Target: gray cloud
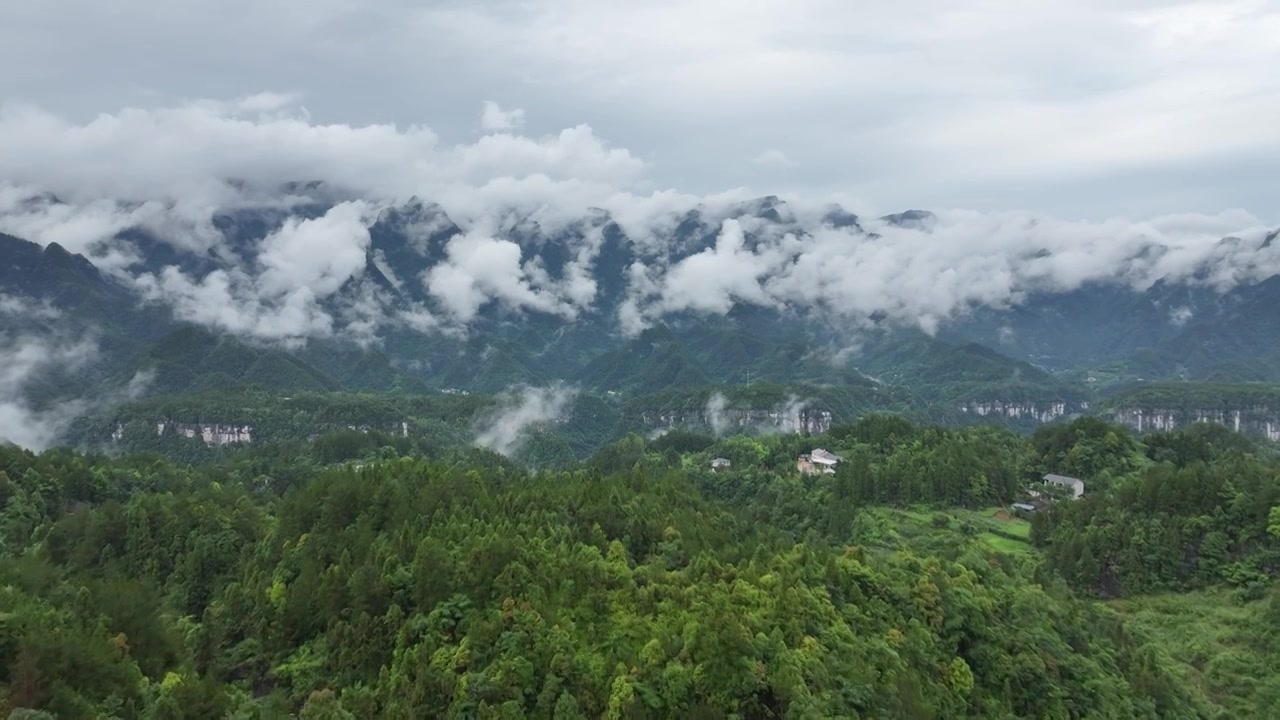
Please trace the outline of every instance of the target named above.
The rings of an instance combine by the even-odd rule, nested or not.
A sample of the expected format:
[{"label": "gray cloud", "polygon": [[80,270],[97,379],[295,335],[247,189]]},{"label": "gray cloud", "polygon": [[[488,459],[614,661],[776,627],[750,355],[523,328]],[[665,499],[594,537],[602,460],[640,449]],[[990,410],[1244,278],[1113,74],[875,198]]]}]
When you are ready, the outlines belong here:
[{"label": "gray cloud", "polygon": [[[318,127],[429,123],[438,133],[414,135],[410,143],[454,142],[476,129],[476,108],[495,100],[492,129],[507,130],[503,107],[522,107],[533,136],[582,121],[653,162],[655,184],[703,193],[746,182],[768,192],[840,193],[881,203],[874,212],[905,206],[1001,208],[1022,207],[1069,217],[1101,218],[1116,213],[1147,215],[1240,206],[1279,222],[1272,200],[1280,137],[1272,119],[1280,114],[1280,79],[1270,69],[1280,63],[1280,6],[1273,0],[1238,0],[1210,3],[1169,0],[1053,0],[1032,6],[1005,0],[963,6],[927,0],[868,5],[824,0],[768,0],[728,11],[714,1],[588,4],[570,0],[477,3],[334,0],[156,4],[142,0],[72,1],[15,6],[0,29],[0,63],[23,71],[0,76],[0,97],[37,103],[82,121],[119,105],[163,109],[199,97],[246,97],[215,110],[247,114],[275,114],[299,93]],[[150,128],[154,151],[184,161],[191,148],[172,144],[162,122]],[[783,148],[800,170],[752,164],[762,148]],[[83,149],[111,130],[108,120],[79,135],[67,151]],[[317,130],[309,138],[316,147],[337,142],[332,134]],[[374,168],[386,159],[370,152],[358,165]],[[263,86],[287,92],[254,96]],[[103,162],[97,174],[123,167]]]}]

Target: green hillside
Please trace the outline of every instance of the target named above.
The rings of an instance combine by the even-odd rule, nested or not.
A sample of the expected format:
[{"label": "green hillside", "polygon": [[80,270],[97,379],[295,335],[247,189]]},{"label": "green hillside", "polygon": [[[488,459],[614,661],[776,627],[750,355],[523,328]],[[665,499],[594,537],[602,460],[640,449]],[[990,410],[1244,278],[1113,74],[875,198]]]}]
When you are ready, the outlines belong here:
[{"label": "green hillside", "polygon": [[[880,417],[814,439],[850,457],[833,478],[805,479],[786,462],[805,439],[779,436],[701,442],[625,440],[580,469],[530,475],[492,455],[451,451],[428,458],[390,435],[335,433],[305,444],[263,446],[199,470],[142,456],[106,457],[0,449],[1,640],[11,661],[0,678],[0,704],[68,717],[490,717],[1040,717],[1203,718],[1257,712],[1275,692],[1271,631],[1233,636],[1241,620],[1266,613],[1267,592],[1241,609],[1209,642],[1235,654],[1206,666],[1187,653],[1208,597],[1185,596],[1186,616],[1157,621],[1158,604],[1139,598],[1113,609],[1073,593],[1038,567],[1027,524],[998,509],[1022,487],[1021,468],[1055,460],[1016,436],[986,429],[939,430]],[[706,470],[707,457],[734,457],[728,473]],[[903,484],[893,474],[906,472],[916,489],[869,497]],[[974,472],[992,481],[979,489]]]}]

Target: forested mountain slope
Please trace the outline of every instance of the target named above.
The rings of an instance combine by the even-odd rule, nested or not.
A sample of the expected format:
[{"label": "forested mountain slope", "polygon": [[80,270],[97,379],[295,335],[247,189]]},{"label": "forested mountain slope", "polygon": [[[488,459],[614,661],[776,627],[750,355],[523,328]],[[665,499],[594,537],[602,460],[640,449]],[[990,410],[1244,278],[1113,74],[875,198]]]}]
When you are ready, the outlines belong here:
[{"label": "forested mountain slope", "polygon": [[[1210,513],[1209,534],[1232,528],[1220,555],[1200,554],[1196,582],[1239,587],[1266,613],[1280,607],[1274,584],[1278,538],[1266,539],[1267,507],[1280,504],[1276,461],[1239,435],[1196,431],[1137,442],[1121,428],[1086,420],[1025,439],[999,430],[918,428],[894,418],[876,418],[817,437],[713,438],[676,434],[650,442],[637,436],[611,446],[578,470],[530,475],[492,454],[439,450],[429,460],[391,436],[332,433],[307,444],[259,446],[198,470],[142,455],[119,458],[0,449],[1,642],[12,660],[1,669],[0,700],[12,708],[42,708],[58,717],[436,717],[1002,717],[1219,718],[1223,702],[1258,711],[1279,695],[1275,628],[1260,628],[1256,653],[1238,669],[1255,679],[1248,690],[1186,684],[1168,642],[1133,630],[1121,614],[1069,591],[1056,573],[1090,593],[1095,581],[1059,560],[1071,543],[1065,528],[1101,516],[1112,501],[1139,513],[1158,511],[1124,498],[1146,473],[1204,473],[1204,461],[1253,464],[1257,480],[1235,485],[1234,500],[1212,486],[1196,498],[1169,494],[1167,513],[1196,513],[1225,501],[1228,515]],[[1045,547],[1046,566],[1026,539],[966,510],[1015,500],[1046,468],[1089,476],[1089,500],[1060,504],[1034,523],[1033,539]],[[1125,595],[1183,582],[1182,549],[1214,542],[1205,535],[1146,536],[1175,562],[1143,566],[1098,560],[1118,577]],[[818,442],[847,458],[833,477],[797,476],[792,460]],[[880,524],[884,504],[903,505],[896,529]],[[732,470],[712,473],[705,464],[716,455],[733,459]],[[1140,530],[1121,523],[1120,543]]]}]

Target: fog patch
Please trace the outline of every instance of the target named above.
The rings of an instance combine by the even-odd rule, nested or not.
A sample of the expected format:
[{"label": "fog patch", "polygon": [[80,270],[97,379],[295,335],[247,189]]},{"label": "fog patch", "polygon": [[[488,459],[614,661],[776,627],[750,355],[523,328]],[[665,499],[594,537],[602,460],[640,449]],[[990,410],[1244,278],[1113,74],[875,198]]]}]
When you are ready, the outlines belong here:
[{"label": "fog patch", "polygon": [[519,450],[528,437],[526,430],[562,419],[571,402],[577,394],[577,389],[557,384],[546,387],[526,387],[510,390],[499,396],[499,408],[481,421],[474,442],[476,446],[488,449],[509,457]]},{"label": "fog patch", "polygon": [[727,413],[728,401],[723,393],[716,391],[709,398],[704,409],[704,417],[714,436],[719,437],[723,436],[729,428],[731,423]]}]

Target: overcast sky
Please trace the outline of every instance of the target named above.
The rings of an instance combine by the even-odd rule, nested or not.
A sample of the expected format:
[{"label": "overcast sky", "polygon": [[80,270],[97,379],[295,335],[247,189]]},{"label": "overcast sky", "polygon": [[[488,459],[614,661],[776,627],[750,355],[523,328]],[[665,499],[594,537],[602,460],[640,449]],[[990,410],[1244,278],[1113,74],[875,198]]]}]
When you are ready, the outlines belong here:
[{"label": "overcast sky", "polygon": [[508,130],[539,139],[579,125],[646,167],[636,189],[708,193],[746,186],[755,192],[837,194],[859,199],[859,210],[887,211],[911,207],[1033,210],[1073,220],[1243,208],[1268,223],[1280,218],[1280,1],[1176,3],[1147,0],[1089,0],[851,3],[846,0],[676,1],[547,0],[540,2],[410,2],[406,0],[112,0],[5,1],[0,38],[0,100],[6,107],[33,106],[74,126],[125,108],[176,108],[207,100],[227,102],[265,92],[293,94],[313,124],[428,126],[442,145],[473,143],[487,132]]}]

